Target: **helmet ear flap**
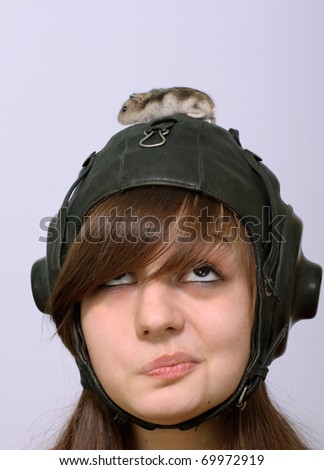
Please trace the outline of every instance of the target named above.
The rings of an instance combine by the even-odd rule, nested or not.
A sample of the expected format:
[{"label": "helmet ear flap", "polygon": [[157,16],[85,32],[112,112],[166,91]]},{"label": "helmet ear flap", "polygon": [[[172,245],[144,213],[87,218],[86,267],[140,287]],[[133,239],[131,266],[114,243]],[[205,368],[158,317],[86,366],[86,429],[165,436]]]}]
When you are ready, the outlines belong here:
[{"label": "helmet ear flap", "polygon": [[61,235],[61,219],[60,214],[63,208],[61,208],[58,216],[52,218],[51,222],[48,229],[47,242],[47,253],[46,257],[39,259],[33,264],[31,272],[31,285],[33,297],[37,307],[42,313],[48,313],[46,310],[46,305],[51,293],[54,281],[60,268],[59,261],[61,246],[60,240],[63,235]]},{"label": "helmet ear flap", "polygon": [[316,314],[318,305],[322,274],[322,268],[317,264],[310,261],[301,252],[296,267],[295,284],[294,284],[292,309],[291,322],[294,323],[302,319],[312,319]]},{"label": "helmet ear flap", "polygon": [[[96,152],[93,152],[85,161],[79,174],[77,179],[72,185],[66,195],[57,216],[53,217],[48,228],[47,241],[47,256],[38,260],[33,264],[31,272],[31,283],[33,298],[39,310],[44,313],[48,313],[46,310],[46,305],[51,293],[55,281],[61,267],[62,253],[62,245],[65,240],[66,232],[66,223],[69,200],[76,188],[85,177],[91,168],[96,156]],[[77,218],[78,222],[81,220]]]},{"label": "helmet ear flap", "polygon": [[[272,315],[272,343],[283,328],[287,326],[290,327],[296,322],[303,319],[311,319],[316,315],[319,298],[322,274],[322,268],[318,265],[308,260],[304,255],[301,248],[302,224],[301,220],[295,215],[291,207],[290,207],[287,213],[283,233],[283,238],[279,243],[279,257],[276,270],[275,283],[273,293],[275,300],[275,304]],[[279,357],[286,350],[287,334],[276,350],[273,357]]]},{"label": "helmet ear flap", "polygon": [[31,284],[33,297],[37,307],[41,312],[46,313],[46,303],[49,297],[50,293],[48,280],[47,263],[45,257],[38,260],[33,264],[31,272]]}]

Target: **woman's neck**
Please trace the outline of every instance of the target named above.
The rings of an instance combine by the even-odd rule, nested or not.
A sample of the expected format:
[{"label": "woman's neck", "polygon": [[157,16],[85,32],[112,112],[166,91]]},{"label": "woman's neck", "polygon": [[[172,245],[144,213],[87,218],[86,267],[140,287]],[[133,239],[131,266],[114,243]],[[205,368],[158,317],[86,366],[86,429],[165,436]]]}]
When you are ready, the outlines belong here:
[{"label": "woman's neck", "polygon": [[198,427],[184,431],[176,429],[157,429],[153,431],[146,430],[135,425],[133,425],[133,435],[136,449],[149,450],[173,450],[177,449],[188,450],[210,450],[219,448],[219,419],[217,418],[203,423],[198,426]]}]

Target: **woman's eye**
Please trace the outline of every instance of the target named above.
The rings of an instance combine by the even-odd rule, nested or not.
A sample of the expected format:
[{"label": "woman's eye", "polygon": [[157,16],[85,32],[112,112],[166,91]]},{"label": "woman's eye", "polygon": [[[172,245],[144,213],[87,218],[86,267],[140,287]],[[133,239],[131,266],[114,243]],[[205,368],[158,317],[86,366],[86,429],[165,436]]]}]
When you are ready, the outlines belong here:
[{"label": "woman's eye", "polygon": [[202,266],[191,270],[184,274],[181,278],[181,282],[210,282],[217,281],[221,279],[221,276],[210,266]]},{"label": "woman's eye", "polygon": [[122,275],[107,281],[104,284],[104,286],[109,287],[115,286],[124,285],[134,284],[135,282],[134,278],[131,274],[127,273],[122,274]]}]

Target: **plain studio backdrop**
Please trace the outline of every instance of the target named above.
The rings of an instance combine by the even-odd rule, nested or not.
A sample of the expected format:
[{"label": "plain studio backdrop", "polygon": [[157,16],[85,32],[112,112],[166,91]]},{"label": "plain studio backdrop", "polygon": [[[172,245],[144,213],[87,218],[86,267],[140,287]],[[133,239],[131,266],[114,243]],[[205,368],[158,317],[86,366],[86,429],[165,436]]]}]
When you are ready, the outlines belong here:
[{"label": "plain studio backdrop", "polygon": [[[187,86],[204,90],[212,96],[217,106],[217,123],[226,128],[234,127],[240,131],[242,145],[260,155],[280,179],[284,201],[291,204],[304,223],[303,250],[308,258],[324,266],[323,177],[324,74],[324,2],[320,0],[164,0],[160,3],[149,0],[0,0],[1,96],[0,106],[1,186],[1,352],[0,449],[45,449],[51,446],[56,432],[70,413],[81,390],[76,366],[55,335],[50,321],[38,311],[31,296],[30,269],[33,262],[45,254],[45,243],[38,240],[46,234],[40,224],[43,218],[55,215],[69,186],[74,180],[85,158],[95,150],[99,151],[113,134],[122,129],[116,119],[120,106],[130,93],[146,91],[154,87]],[[315,320],[301,322],[292,328],[286,353],[272,364],[267,382],[277,403],[310,438],[313,448],[324,449],[324,342],[324,305],[322,296]]]}]

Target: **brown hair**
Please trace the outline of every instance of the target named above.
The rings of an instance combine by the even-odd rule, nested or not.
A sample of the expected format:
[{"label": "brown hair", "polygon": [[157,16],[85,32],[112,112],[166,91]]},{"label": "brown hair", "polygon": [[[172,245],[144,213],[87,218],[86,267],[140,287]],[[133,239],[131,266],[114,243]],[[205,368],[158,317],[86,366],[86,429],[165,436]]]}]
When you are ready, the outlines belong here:
[{"label": "brown hair", "polygon": [[[166,260],[154,276],[162,276],[167,273],[182,273],[197,266],[197,262],[204,262],[213,250],[224,250],[235,249],[250,273],[251,301],[253,306],[256,296],[255,265],[252,247],[236,215],[221,203],[206,196],[185,190],[166,187],[147,187],[133,189],[111,197],[97,205],[86,218],[79,234],[69,250],[53,290],[47,310],[52,316],[61,339],[70,352],[75,355],[71,335],[73,312],[84,296],[106,281],[128,272],[133,272],[152,262],[163,254],[167,254]],[[223,449],[306,449],[304,445],[288,422],[274,406],[269,398],[264,383],[252,397],[243,413],[236,408],[221,414]],[[100,401],[93,392],[84,389],[73,414],[55,446],[56,449],[134,449],[130,426],[116,423],[108,406]]]}]

